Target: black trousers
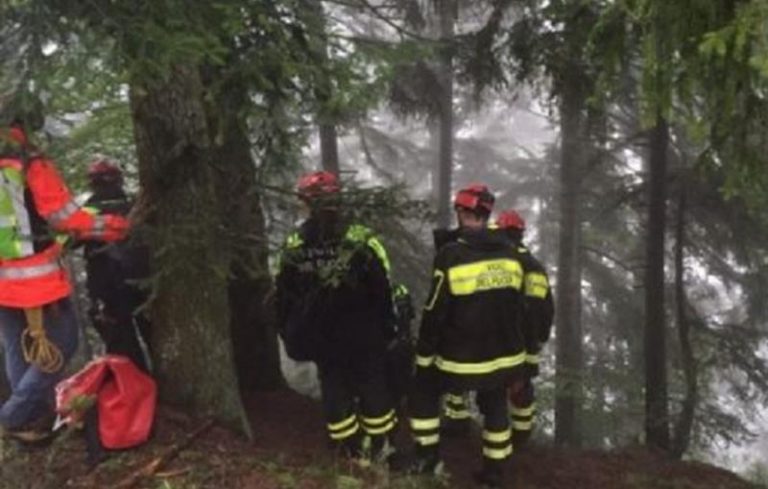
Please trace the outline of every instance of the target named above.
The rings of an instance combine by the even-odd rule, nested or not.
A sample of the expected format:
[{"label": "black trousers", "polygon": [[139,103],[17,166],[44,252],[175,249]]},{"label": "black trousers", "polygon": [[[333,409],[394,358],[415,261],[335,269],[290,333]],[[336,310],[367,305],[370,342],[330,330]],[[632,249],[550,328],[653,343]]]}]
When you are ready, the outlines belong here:
[{"label": "black trousers", "polygon": [[[434,367],[417,369],[409,402],[410,422],[417,449],[417,454],[426,458],[439,456],[440,432],[441,396],[452,391],[446,376]],[[506,383],[501,382],[497,385],[487,385],[477,390],[477,405],[484,418],[482,452],[484,461],[491,464],[500,463],[512,454],[512,438],[507,401],[507,390]]]},{"label": "black trousers", "polygon": [[143,303],[145,298],[142,292],[132,287],[118,284],[109,284],[91,296],[92,301],[96,302],[91,309],[91,318],[94,326],[105,344],[107,353],[123,355],[129,358],[143,371],[148,372],[148,363],[141,345],[139,336],[148,347],[149,331],[149,322],[140,314],[135,314],[136,309]]},{"label": "black trousers", "polygon": [[352,451],[358,451],[364,438],[369,437],[371,441],[370,445],[375,450],[383,446],[390,433],[395,428],[397,421],[392,398],[389,391],[384,357],[373,356],[354,360],[318,363],[319,376],[322,402],[329,437],[332,443]]}]

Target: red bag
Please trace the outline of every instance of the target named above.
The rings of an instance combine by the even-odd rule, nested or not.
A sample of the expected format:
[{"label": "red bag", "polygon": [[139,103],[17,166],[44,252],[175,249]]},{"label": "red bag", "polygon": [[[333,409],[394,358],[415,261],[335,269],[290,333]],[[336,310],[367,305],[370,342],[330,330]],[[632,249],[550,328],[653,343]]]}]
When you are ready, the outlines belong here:
[{"label": "red bag", "polygon": [[98,411],[100,441],[104,448],[117,449],[129,448],[145,442],[148,438],[153,424],[157,395],[155,381],[140,370],[126,357],[116,355],[106,355],[89,363],[81,371],[56,385],[56,409],[67,423],[77,422],[88,404],[88,399],[95,400]]}]

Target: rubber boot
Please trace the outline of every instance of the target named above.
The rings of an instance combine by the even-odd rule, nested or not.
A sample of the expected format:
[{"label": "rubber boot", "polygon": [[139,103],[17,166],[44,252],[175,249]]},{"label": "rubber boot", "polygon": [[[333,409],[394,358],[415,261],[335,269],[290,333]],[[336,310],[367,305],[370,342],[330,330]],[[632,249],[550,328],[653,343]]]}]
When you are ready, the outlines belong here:
[{"label": "rubber boot", "polygon": [[474,473],[473,474],[473,478],[478,487],[485,489],[501,489],[503,482],[503,461],[496,460],[492,460],[484,458],[483,460],[482,469]]}]

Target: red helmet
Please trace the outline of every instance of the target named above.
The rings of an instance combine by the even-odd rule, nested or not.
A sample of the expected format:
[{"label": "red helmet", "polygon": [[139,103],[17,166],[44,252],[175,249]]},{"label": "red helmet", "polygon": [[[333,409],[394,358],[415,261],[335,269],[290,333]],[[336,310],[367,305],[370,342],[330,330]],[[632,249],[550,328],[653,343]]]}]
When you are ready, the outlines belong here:
[{"label": "red helmet", "polygon": [[299,180],[297,186],[298,196],[304,200],[311,200],[318,197],[330,195],[338,193],[341,189],[337,176],[330,172],[324,171],[318,171],[303,175]]},{"label": "red helmet", "polygon": [[120,181],[122,178],[122,170],[115,164],[105,159],[97,159],[89,165],[87,173],[88,178],[93,181],[102,181],[107,182]]},{"label": "red helmet", "polygon": [[496,220],[496,225],[501,229],[515,229],[520,231],[524,231],[526,226],[525,221],[515,210],[505,210],[500,213]]},{"label": "red helmet", "polygon": [[486,185],[477,183],[473,183],[457,192],[454,201],[454,208],[463,208],[472,211],[479,211],[489,213],[492,211],[495,198]]}]

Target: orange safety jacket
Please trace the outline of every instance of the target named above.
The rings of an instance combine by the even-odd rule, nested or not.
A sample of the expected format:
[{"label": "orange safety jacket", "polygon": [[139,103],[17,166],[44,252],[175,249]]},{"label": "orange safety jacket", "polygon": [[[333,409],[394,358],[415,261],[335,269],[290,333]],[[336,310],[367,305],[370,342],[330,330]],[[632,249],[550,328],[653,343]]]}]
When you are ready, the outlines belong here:
[{"label": "orange safety jacket", "polygon": [[[14,193],[14,222],[26,223],[24,231],[30,232],[29,223],[34,212],[45,220],[50,231],[68,233],[79,239],[98,239],[104,241],[115,241],[124,237],[129,226],[125,218],[115,215],[95,215],[85,211],[72,199],[70,192],[56,170],[53,162],[40,155],[34,155],[26,159],[15,156],[0,156],[0,177],[4,185],[12,185],[6,176],[7,172],[18,172],[22,177],[19,181],[23,182],[23,191]],[[61,261],[62,245],[54,240],[49,240],[42,249],[26,246],[20,256],[0,258],[0,306],[24,308],[36,307],[53,302],[69,295],[71,291],[69,280]]]}]

